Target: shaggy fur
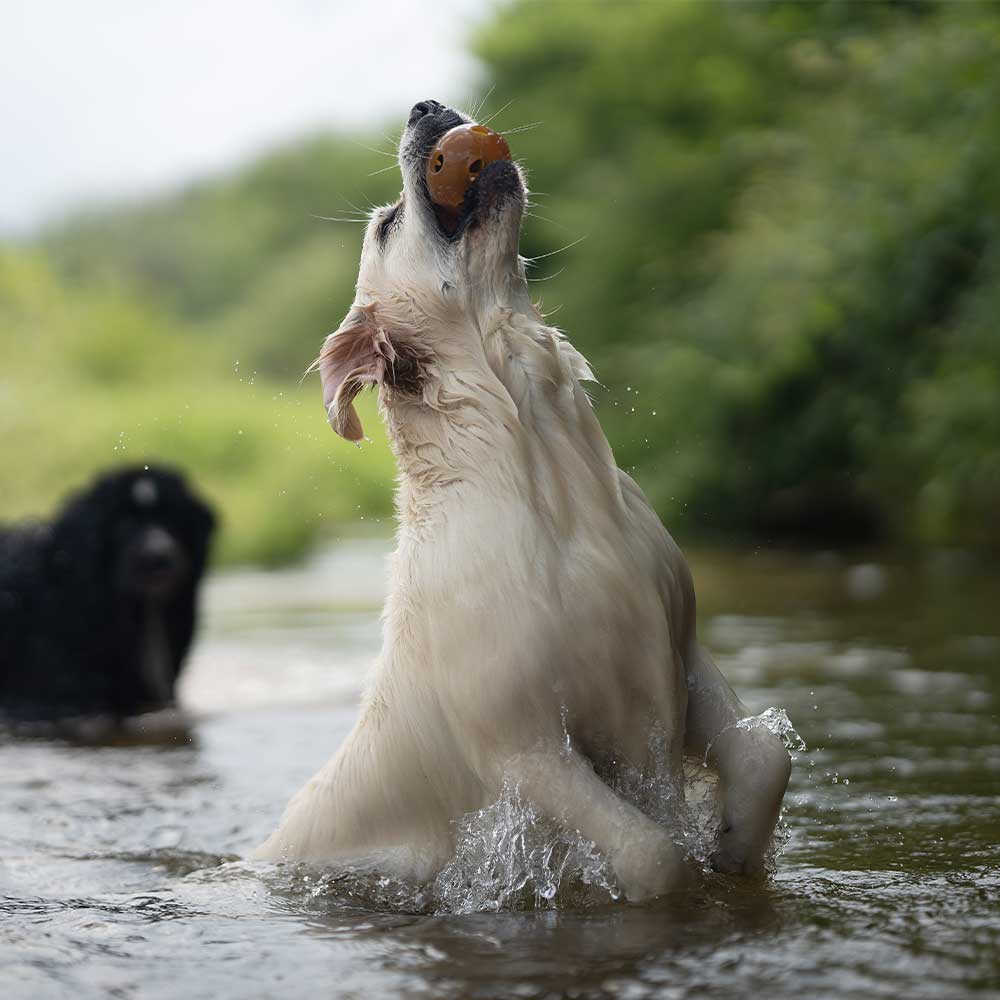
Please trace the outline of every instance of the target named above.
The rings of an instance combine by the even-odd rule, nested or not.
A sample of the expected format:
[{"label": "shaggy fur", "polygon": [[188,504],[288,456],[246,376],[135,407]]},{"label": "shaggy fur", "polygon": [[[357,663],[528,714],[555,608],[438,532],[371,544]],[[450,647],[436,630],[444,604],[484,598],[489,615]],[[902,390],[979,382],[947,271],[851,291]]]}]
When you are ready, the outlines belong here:
[{"label": "shaggy fur", "polygon": [[105,474],[84,491],[72,497],[51,523],[28,525],[0,532],[0,714],[9,720],[36,721],[87,715],[122,717],[171,705],[176,681],[195,630],[197,587],[205,567],[215,516],[175,472],[159,468],[131,468]]},{"label": "shaggy fur", "polygon": [[365,236],[354,307],[317,359],[330,425],[350,441],[363,434],[352,400],[365,385],[376,385],[400,473],[397,501],[399,528],[384,616],[382,653],[371,675],[358,723],[333,759],[294,797],[278,830],[256,853],[262,860],[367,861],[402,875],[429,879],[452,857],[455,820],[496,800],[509,781],[541,811],[579,830],[604,852],[630,899],[676,887],[683,875],[682,855],[667,831],[615,788],[679,787],[682,753],[706,754],[721,776],[725,822],[714,864],[727,871],[759,871],[790,772],[787,752],[767,730],[734,726],[747,712],[696,640],[693,583],[682,555],[633,481],[618,468],[581,382],[592,377],[586,361],[531,303],[517,241],[527,192],[521,169],[508,161],[490,164],[470,190],[456,225],[431,205],[423,178],[427,152],[442,133],[467,118],[434,102],[417,104],[401,141],[402,194],[398,204],[375,211]]}]

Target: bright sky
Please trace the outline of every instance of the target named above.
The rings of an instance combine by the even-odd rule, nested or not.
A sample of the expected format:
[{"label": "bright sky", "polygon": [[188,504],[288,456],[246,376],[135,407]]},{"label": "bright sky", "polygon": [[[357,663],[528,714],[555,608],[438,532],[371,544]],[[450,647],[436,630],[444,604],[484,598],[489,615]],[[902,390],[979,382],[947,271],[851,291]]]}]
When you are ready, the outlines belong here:
[{"label": "bright sky", "polygon": [[414,102],[426,98],[467,104],[483,86],[463,44],[471,25],[490,12],[493,0],[174,0],[0,0],[0,235],[23,232],[44,219],[82,202],[154,190],[233,165],[276,142],[324,125],[396,125]]}]

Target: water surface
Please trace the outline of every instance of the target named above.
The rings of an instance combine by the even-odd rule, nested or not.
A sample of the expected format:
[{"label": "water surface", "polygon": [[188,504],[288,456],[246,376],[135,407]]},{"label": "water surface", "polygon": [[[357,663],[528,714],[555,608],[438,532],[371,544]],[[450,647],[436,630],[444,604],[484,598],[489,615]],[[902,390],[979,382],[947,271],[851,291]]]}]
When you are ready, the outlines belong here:
[{"label": "water surface", "polygon": [[273,573],[245,571],[216,575],[206,589],[204,627],[182,688],[192,725],[137,732],[111,745],[0,737],[0,992],[5,998],[92,997],[696,997],[956,997],[1000,994],[997,948],[1000,935],[1000,743],[996,711],[1000,692],[1000,580],[967,557],[948,553],[906,563],[872,555],[869,566],[827,555],[693,552],[703,637],[751,709],[785,708],[809,748],[797,755],[785,811],[788,840],[772,881],[761,883],[703,873],[692,890],[668,901],[626,906],[596,892],[550,903],[529,893],[515,904],[532,908],[468,914],[399,911],[400,887],[299,868],[260,867],[241,860],[273,827],[290,793],[328,757],[351,725],[365,667],[377,648],[384,544],[355,543],[326,552],[302,569]]}]

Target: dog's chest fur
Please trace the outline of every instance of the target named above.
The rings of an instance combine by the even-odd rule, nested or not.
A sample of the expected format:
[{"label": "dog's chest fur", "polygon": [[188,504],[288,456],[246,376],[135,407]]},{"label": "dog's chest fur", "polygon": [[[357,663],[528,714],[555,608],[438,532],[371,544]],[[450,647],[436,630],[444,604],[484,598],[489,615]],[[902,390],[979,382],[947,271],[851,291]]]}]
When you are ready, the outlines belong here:
[{"label": "dog's chest fur", "polygon": [[[582,357],[553,330],[507,313],[485,337],[487,367],[473,375],[451,373],[454,381],[498,380],[471,415],[458,406],[409,431],[396,450],[449,456],[440,477],[407,477],[408,455],[401,455],[401,536],[392,564],[381,673],[394,683],[426,685],[462,727],[472,722],[486,739],[471,742],[485,762],[495,762],[530,740],[563,738],[562,727],[581,741],[618,744],[623,754],[641,756],[649,742],[640,720],[673,716],[680,669],[672,660],[685,637],[671,635],[671,621],[681,627],[687,618],[685,580],[671,578],[673,543],[635,485],[618,469],[578,377],[590,374]],[[449,482],[425,490],[427,480],[440,484],[446,472]],[[448,450],[429,445],[450,437]],[[459,395],[446,375],[443,390]]]}]

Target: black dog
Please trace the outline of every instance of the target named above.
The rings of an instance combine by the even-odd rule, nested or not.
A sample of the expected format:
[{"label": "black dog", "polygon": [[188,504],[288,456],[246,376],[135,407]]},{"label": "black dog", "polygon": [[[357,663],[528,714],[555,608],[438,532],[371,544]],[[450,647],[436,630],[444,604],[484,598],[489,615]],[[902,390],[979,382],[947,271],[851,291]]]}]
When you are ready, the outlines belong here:
[{"label": "black dog", "polygon": [[0,714],[11,721],[56,720],[73,716],[109,715],[117,719],[171,705],[175,683],[195,630],[197,585],[204,571],[215,520],[212,511],[189,490],[183,478],[174,471],[153,466],[111,471],[71,498],[51,523],[20,526],[0,532]]}]

